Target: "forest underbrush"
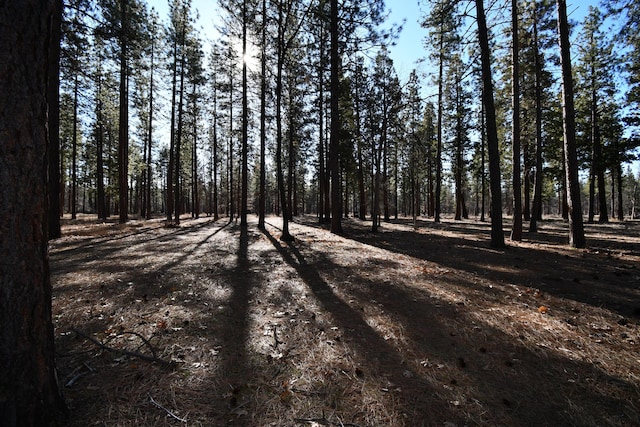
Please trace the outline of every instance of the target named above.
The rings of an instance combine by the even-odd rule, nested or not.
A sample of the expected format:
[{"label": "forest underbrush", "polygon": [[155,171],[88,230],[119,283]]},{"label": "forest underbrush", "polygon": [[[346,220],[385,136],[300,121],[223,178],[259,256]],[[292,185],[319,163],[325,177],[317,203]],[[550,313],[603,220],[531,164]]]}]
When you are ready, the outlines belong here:
[{"label": "forest underbrush", "polygon": [[333,235],[312,216],[297,217],[289,227],[296,241],[289,243],[279,241],[281,218],[270,217],[262,232],[253,216],[246,231],[229,219],[183,218],[179,227],[167,227],[162,219],[102,223],[82,215],[79,220],[63,219],[63,237],[50,243],[57,367],[70,413],[65,425],[76,426],[518,426],[640,426],[640,221],[586,225],[587,249],[570,249],[567,244],[567,224],[560,220],[543,220],[537,234],[524,233],[523,242],[510,242],[504,251],[489,248],[489,223],[474,220],[442,221],[401,219],[383,223],[378,233],[370,233],[371,221],[344,219],[344,236]]}]

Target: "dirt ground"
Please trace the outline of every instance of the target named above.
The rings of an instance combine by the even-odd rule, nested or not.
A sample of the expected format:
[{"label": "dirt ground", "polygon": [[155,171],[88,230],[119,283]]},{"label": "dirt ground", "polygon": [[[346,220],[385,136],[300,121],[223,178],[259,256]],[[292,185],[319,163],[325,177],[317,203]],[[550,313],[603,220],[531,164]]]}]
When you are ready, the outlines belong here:
[{"label": "dirt ground", "polygon": [[259,231],[254,217],[244,233],[235,221],[183,218],[181,227],[166,227],[163,220],[99,223],[92,217],[63,221],[63,237],[51,242],[50,251],[58,370],[70,411],[69,426],[527,426],[640,426],[640,221],[586,226],[589,249],[577,250],[566,246],[567,224],[556,220],[544,220],[537,235],[525,234],[523,243],[508,242],[507,250],[489,249],[489,224],[473,220],[412,223],[405,219],[384,223],[379,234],[369,232],[370,222],[344,219],[345,236],[334,236],[313,217],[297,218],[290,228],[296,242],[288,244],[279,241],[281,218],[268,218],[266,231]]}]

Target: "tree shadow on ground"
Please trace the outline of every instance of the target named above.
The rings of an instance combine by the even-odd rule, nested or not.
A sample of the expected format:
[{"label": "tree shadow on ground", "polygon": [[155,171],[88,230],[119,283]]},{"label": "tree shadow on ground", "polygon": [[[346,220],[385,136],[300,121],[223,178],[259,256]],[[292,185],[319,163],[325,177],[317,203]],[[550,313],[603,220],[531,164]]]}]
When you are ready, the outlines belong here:
[{"label": "tree shadow on ground", "polygon": [[[366,364],[362,375],[387,378],[393,386],[392,391],[399,390],[403,409],[408,419],[416,421],[418,425],[428,425],[432,419],[429,413],[429,408],[438,407],[441,412],[437,415],[437,419],[456,420],[460,416],[451,410],[444,409],[438,404],[434,386],[414,372],[412,367],[406,365],[401,355],[370,326],[361,315],[334,293],[333,289],[322,277],[313,265],[308,264],[294,242],[284,246],[267,231],[263,232],[277,250],[285,262],[294,269],[315,297],[341,327],[349,343],[355,346],[355,350],[363,359]],[[331,263],[327,260],[324,268],[331,269]]]},{"label": "tree shadow on ground", "polygon": [[[548,250],[538,245],[509,245],[505,250],[496,250],[489,247],[488,236],[488,226],[483,223],[444,223],[423,225],[414,231],[407,220],[398,222],[406,226],[373,234],[368,230],[367,223],[356,220],[348,220],[343,223],[346,237],[365,244],[426,261],[504,284],[535,288],[545,293],[610,310],[624,317],[640,318],[640,291],[637,280],[640,273],[636,267],[614,259],[607,252],[570,250],[566,245],[554,250]],[[627,251],[635,251],[640,242],[627,243]],[[317,227],[314,223],[302,217],[301,224]]]},{"label": "tree shadow on ground", "polygon": [[[297,242],[284,246],[271,236],[267,236],[285,261],[294,268],[321,303],[344,329],[369,370],[379,376],[388,377],[401,391],[398,399],[409,419],[409,425],[429,425],[452,421],[517,425],[533,422],[537,425],[554,425],[598,424],[603,421],[614,423],[633,424],[640,421],[633,403],[616,399],[612,389],[633,395],[638,386],[612,376],[593,365],[563,357],[552,349],[537,348],[536,343],[526,342],[526,338],[509,335],[469,312],[464,305],[451,304],[397,283],[372,282],[365,274],[371,268],[365,264],[349,271],[310,246]],[[362,312],[346,301],[357,301],[361,304],[372,301],[403,334],[406,341],[395,345],[370,326],[371,319],[366,319]],[[445,390],[434,388],[434,384],[445,384]],[[484,412],[487,418],[473,418]],[[434,375],[439,381],[431,381]]]},{"label": "tree shadow on ground", "polygon": [[[65,360],[64,381],[88,364],[94,371],[79,379],[73,393],[76,405],[84,405],[71,425],[84,425],[86,419],[100,419],[106,424],[123,425],[135,418],[140,425],[170,425],[178,423],[149,402],[149,395],[195,425],[304,425],[349,420],[356,425],[508,425],[637,425],[637,384],[609,374],[597,364],[574,360],[580,349],[565,342],[562,349],[541,345],[533,334],[515,335],[501,324],[486,320],[482,311],[471,310],[469,301],[448,299],[446,295],[411,286],[411,272],[395,275],[404,266],[403,255],[415,257],[420,265],[434,263],[409,242],[399,242],[383,231],[385,252],[363,246],[358,239],[344,240],[314,229],[301,230],[297,242],[282,244],[269,231],[245,230],[235,224],[220,225],[208,222],[209,227],[197,223],[180,230],[163,229],[161,234],[116,240],[114,249],[108,242],[83,250],[54,252],[54,269],[59,277],[80,270],[81,277],[53,288],[56,296],[69,301],[70,313],[59,313],[66,324],[86,325],[101,338],[113,330],[118,339],[128,337],[117,330],[122,326],[149,338],[161,357],[178,362],[171,371],[94,351],[75,355],[73,361]],[[471,298],[483,298],[490,307],[502,305],[508,286],[486,287],[488,282],[469,280],[473,275],[439,273],[432,278],[444,291],[457,290]],[[58,347],[86,349],[87,345],[67,335],[56,337]],[[364,421],[376,405],[388,411],[388,423]],[[327,346],[345,348],[330,355],[352,357],[356,368],[341,360],[323,359]],[[473,253],[493,253],[460,237],[454,244]],[[112,277],[105,285],[83,283],[94,268],[99,277]],[[512,283],[510,272],[498,270],[491,279]],[[359,262],[343,263],[335,257],[350,251]],[[454,270],[455,259],[436,266],[439,271]],[[363,231],[363,244],[381,248]],[[450,242],[441,236],[433,236],[438,248]],[[92,292],[81,292],[84,301],[75,301],[79,285]],[[422,235],[417,242],[428,247],[430,236]],[[306,363],[314,351],[317,362]],[[93,257],[102,263],[85,265]],[[465,260],[470,272],[475,261]],[[496,256],[486,262],[497,262],[504,257]]]}]

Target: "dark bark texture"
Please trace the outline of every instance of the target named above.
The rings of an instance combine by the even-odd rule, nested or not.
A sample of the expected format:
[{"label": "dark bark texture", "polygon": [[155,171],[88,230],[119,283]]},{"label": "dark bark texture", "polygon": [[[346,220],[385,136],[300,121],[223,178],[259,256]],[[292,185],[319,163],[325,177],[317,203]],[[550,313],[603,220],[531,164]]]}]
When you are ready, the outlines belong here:
[{"label": "dark bark texture", "polygon": [[65,407],[57,385],[55,372],[53,327],[51,319],[51,288],[47,255],[47,198],[48,142],[47,109],[48,56],[54,5],[54,1],[25,0],[18,2],[0,2],[0,136],[0,284],[0,365],[3,371],[0,377],[0,426],[50,426]]},{"label": "dark bark texture", "polygon": [[572,247],[581,248],[586,247],[581,205],[581,193],[578,177],[578,167],[576,141],[575,116],[570,50],[569,31],[566,8],[566,1],[558,0],[557,4],[558,12],[558,22],[559,44],[561,56],[564,138],[564,151],[566,179],[568,190],[569,226],[569,243]]},{"label": "dark bark texture", "polygon": [[476,0],[478,24],[478,34],[481,53],[483,92],[483,102],[486,116],[486,134],[489,156],[490,190],[491,188],[491,246],[497,248],[501,248],[505,246],[503,230],[502,206],[500,174],[500,162],[495,108],[494,99],[489,46],[487,25],[485,16],[483,0]]}]

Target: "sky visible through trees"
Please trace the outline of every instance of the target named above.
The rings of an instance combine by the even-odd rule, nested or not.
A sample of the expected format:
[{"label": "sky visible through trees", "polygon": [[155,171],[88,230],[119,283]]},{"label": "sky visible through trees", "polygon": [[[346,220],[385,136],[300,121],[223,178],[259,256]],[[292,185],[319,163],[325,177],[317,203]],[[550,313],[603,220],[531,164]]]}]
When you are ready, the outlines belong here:
[{"label": "sky visible through trees", "polygon": [[[513,5],[505,1],[485,5],[492,86],[481,85],[480,55],[475,14],[477,2],[452,0],[339,2],[225,0],[219,1],[76,0],[66,5],[62,38],[60,200],[61,212],[99,212],[100,218],[116,215],[125,223],[129,213],[148,217],[162,214],[177,224],[182,214],[222,214],[245,221],[246,213],[257,213],[258,200],[264,200],[266,213],[282,215],[285,238],[288,220],[302,213],[316,213],[321,222],[338,219],[338,213],[372,219],[373,232],[383,220],[402,215],[432,217],[438,223],[441,213],[484,219],[497,209],[509,216],[516,212],[526,221],[542,219],[543,215],[567,216],[568,207],[575,205],[593,222],[596,210],[602,222],[636,215],[638,194],[637,128],[633,39],[614,36],[627,20],[633,23],[635,10],[615,14],[616,2],[601,5],[567,4],[575,83],[576,159],[581,184],[574,203],[567,199],[562,126],[561,80],[556,2],[517,2],[518,48],[514,50],[510,33]],[[489,125],[483,90],[491,90],[495,103],[496,136],[484,140]],[[518,153],[512,150],[512,97],[518,98]],[[518,85],[512,85],[511,57],[519,56]],[[339,232],[339,221],[331,224]]]}]

